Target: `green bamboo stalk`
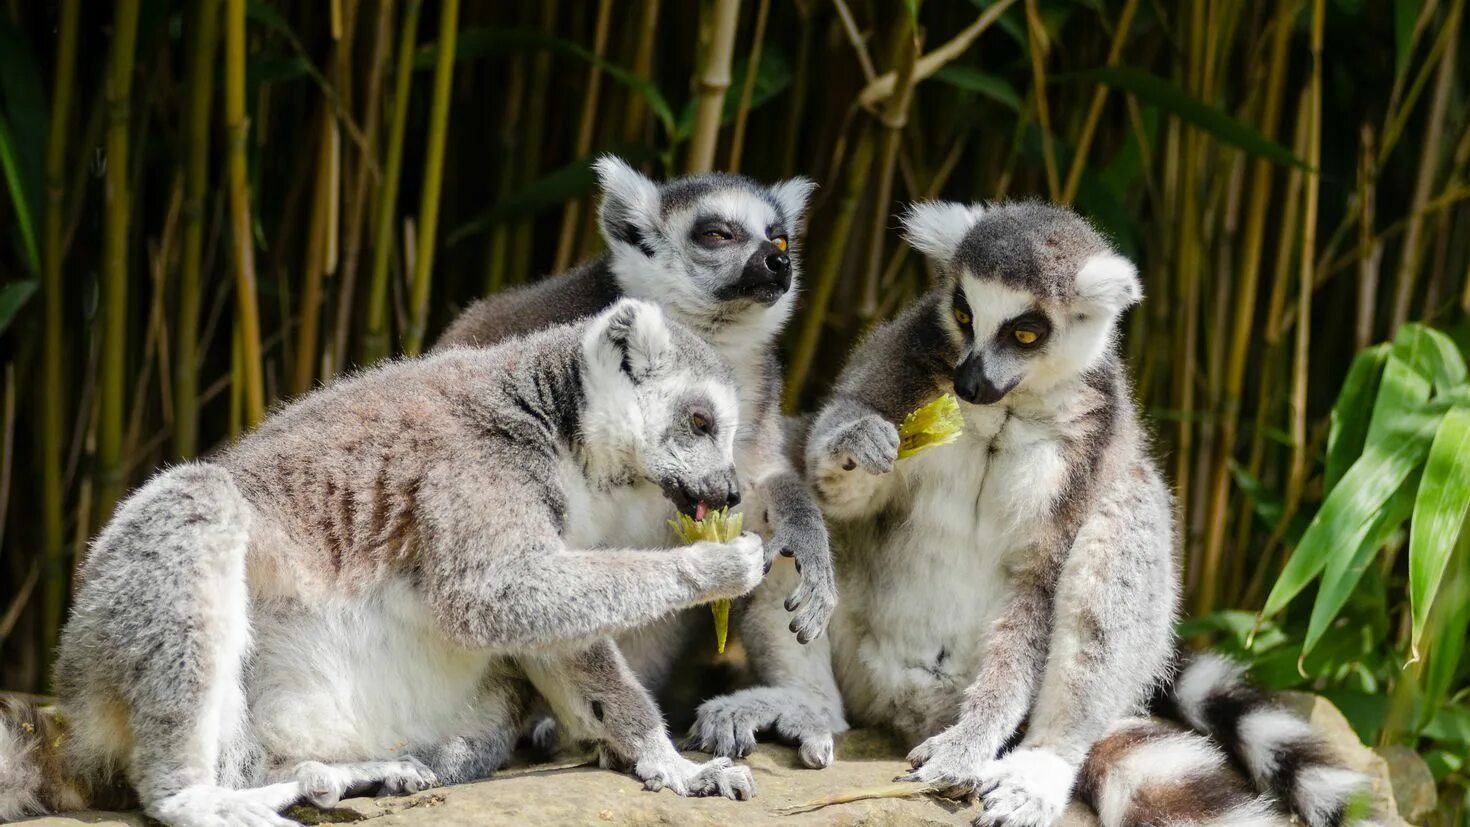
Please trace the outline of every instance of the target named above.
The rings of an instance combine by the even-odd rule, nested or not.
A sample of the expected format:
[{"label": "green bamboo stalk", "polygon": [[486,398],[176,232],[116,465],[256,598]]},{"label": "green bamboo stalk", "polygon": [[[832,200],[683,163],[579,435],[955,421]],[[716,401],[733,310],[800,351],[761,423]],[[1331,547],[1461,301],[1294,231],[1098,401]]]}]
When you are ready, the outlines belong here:
[{"label": "green bamboo stalk", "polygon": [[405,131],[421,0],[408,0],[403,21],[399,31],[393,111],[382,184],[379,190],[372,268],[369,286],[368,308],[363,343],[363,360],[367,365],[387,357],[389,351],[388,310],[390,258],[396,228],[394,218],[402,162]]},{"label": "green bamboo stalk", "polygon": [[42,267],[42,290],[44,307],[42,361],[42,388],[39,429],[41,462],[42,536],[45,564],[41,627],[43,665],[49,675],[49,658],[56,648],[66,596],[67,570],[65,562],[64,493],[62,461],[65,426],[64,394],[67,378],[63,357],[63,282],[66,158],[69,118],[74,90],[79,0],[63,0],[60,10],[55,76],[44,165],[46,202],[43,228]]},{"label": "green bamboo stalk", "polygon": [[411,356],[421,352],[425,333],[432,276],[449,111],[449,104],[457,39],[459,0],[443,0],[439,24],[438,50],[430,115],[429,130],[418,225],[418,245],[416,261],[412,275],[412,286],[408,325],[404,345],[405,352]]},{"label": "green bamboo stalk", "polygon": [[317,342],[321,314],[322,278],[328,267],[330,239],[334,234],[331,218],[331,205],[336,186],[335,119],[331,102],[323,96],[319,109],[319,135],[315,173],[302,273],[302,286],[294,370],[292,375],[290,389],[292,394],[298,395],[310,390],[315,377],[318,359]]},{"label": "green bamboo stalk", "polygon": [[713,167],[725,97],[730,81],[734,42],[739,14],[740,0],[714,0],[704,52],[704,60],[695,81],[695,93],[697,105],[686,168],[689,173],[707,172]]},{"label": "green bamboo stalk", "polygon": [[235,274],[236,318],[239,331],[241,365],[237,377],[243,384],[242,426],[247,430],[262,420],[265,412],[265,400],[261,341],[257,299],[249,182],[246,153],[249,130],[245,97],[246,21],[245,0],[227,0],[225,30],[225,115],[228,138],[228,161],[232,244]]},{"label": "green bamboo stalk", "polygon": [[99,474],[97,517],[99,525],[107,521],[124,488],[123,443],[126,383],[126,340],[129,216],[131,209],[128,177],[131,82],[133,76],[140,0],[119,0],[115,8],[113,38],[107,78],[108,121],[106,142],[107,162],[104,192],[103,261],[102,290],[100,304],[103,342],[100,369],[98,458]]},{"label": "green bamboo stalk", "polygon": [[191,20],[187,74],[188,91],[183,231],[175,355],[173,399],[174,405],[173,452],[176,459],[193,458],[198,452],[198,331],[201,302],[200,286],[205,227],[204,214],[208,175],[211,115],[218,37],[220,0],[205,0],[195,6]]},{"label": "green bamboo stalk", "polygon": [[[634,76],[644,81],[650,81],[652,77],[653,58],[659,19],[660,0],[644,0],[639,21],[635,32],[636,50],[632,68]],[[633,90],[628,90],[623,120],[622,139],[630,143],[643,140],[646,134],[648,107],[644,96]]]},{"label": "green bamboo stalk", "polygon": [[731,135],[731,144],[728,171],[732,173],[739,173],[750,105],[759,72],[771,0],[759,0],[753,39],[745,77]]},{"label": "green bamboo stalk", "polygon": [[[495,182],[502,194],[514,193],[520,184],[518,143],[522,122],[526,82],[526,55],[517,55],[511,62],[505,87],[506,101],[500,120],[501,125],[498,148],[502,157]],[[484,293],[489,295],[499,292],[505,285],[513,245],[513,227],[509,222],[500,221],[494,226],[490,234],[487,253],[487,265]]]},{"label": "green bamboo stalk", "polygon": [[1052,134],[1047,97],[1047,80],[1045,62],[1049,49],[1035,0],[1026,0],[1025,7],[1027,24],[1028,46],[1033,79],[1032,94],[1041,135],[1042,152],[1049,195],[1054,201],[1061,197],[1061,189],[1057,161],[1052,143]]},{"label": "green bamboo stalk", "polygon": [[850,159],[846,183],[830,227],[825,257],[813,283],[806,313],[791,360],[784,392],[784,407],[789,414],[799,410],[800,396],[813,362],[825,325],[827,309],[842,271],[843,260],[869,176],[875,150],[875,138],[872,127],[864,125]]},{"label": "green bamboo stalk", "polygon": [[355,169],[344,242],[333,351],[336,370],[344,370],[348,362],[348,343],[352,328],[357,279],[371,183],[375,179],[378,159],[376,154],[381,122],[382,81],[386,72],[395,8],[393,0],[380,0],[369,68],[364,119],[365,143],[360,152]]},{"label": "green bamboo stalk", "polygon": [[[590,152],[600,97],[602,68],[600,64],[594,63],[589,66],[584,89],[583,104],[572,155],[577,158],[583,158]],[[577,198],[568,201],[564,208],[561,229],[553,265],[553,273],[562,273],[571,265],[582,215],[583,199]],[[612,12],[612,0],[600,0],[594,31],[593,53],[600,58],[605,56]]]},{"label": "green bamboo stalk", "polygon": [[912,14],[900,13],[903,22],[896,33],[892,44],[891,59],[896,71],[895,93],[889,96],[884,103],[882,118],[882,145],[878,151],[877,190],[872,205],[873,209],[863,293],[859,307],[859,314],[865,325],[875,317],[878,309],[884,243],[892,211],[893,181],[910,103],[913,95],[915,66],[922,47],[922,34],[917,25],[917,0]]},{"label": "green bamboo stalk", "polygon": [[[1087,112],[1075,143],[1074,156],[1060,197],[1063,203],[1070,203],[1075,200],[1092,141],[1105,104],[1109,88],[1107,84],[1097,83]],[[1115,28],[1106,64],[1112,66],[1118,64],[1139,0],[1127,0]]]}]

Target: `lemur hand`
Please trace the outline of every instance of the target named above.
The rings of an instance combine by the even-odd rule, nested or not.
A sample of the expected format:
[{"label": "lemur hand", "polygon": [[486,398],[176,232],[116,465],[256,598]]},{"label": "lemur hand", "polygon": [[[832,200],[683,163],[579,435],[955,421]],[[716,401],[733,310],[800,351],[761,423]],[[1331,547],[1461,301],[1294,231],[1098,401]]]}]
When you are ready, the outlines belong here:
[{"label": "lemur hand", "polygon": [[973,798],[980,787],[982,770],[995,753],[984,743],[984,739],[969,731],[962,722],[922,742],[907,755],[912,770],[896,779],[932,785],[938,794],[953,798]]},{"label": "lemur hand", "polygon": [[687,574],[694,582],[702,600],[731,599],[747,594],[760,583],[766,570],[762,539],[754,533],[747,532],[727,543],[701,542],[688,546],[681,550],[685,557]]},{"label": "lemur hand", "polygon": [[885,474],[893,470],[898,454],[900,439],[897,427],[877,414],[868,414],[838,426],[824,439],[825,445],[821,446],[824,464],[837,466],[846,471],[851,471],[860,468],[870,474],[877,475]]}]

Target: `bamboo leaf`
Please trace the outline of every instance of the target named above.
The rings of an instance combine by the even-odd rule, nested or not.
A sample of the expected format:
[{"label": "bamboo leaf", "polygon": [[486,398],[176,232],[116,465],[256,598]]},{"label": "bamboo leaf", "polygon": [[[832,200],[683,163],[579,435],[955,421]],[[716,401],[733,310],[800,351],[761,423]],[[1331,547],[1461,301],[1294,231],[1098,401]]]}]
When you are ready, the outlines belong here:
[{"label": "bamboo leaf", "polygon": [[1266,617],[1277,613],[1326,568],[1335,555],[1349,554],[1356,557],[1373,523],[1405,480],[1423,461],[1442,415],[1432,410],[1409,410],[1386,425],[1381,439],[1370,438],[1367,448],[1324,501],[1270,592],[1262,612]]},{"label": "bamboo leaf", "polygon": [[8,283],[0,287],[0,333],[4,332],[20,309],[37,289],[39,283],[35,280],[25,280]]},{"label": "bamboo leaf", "polygon": [[1423,700],[1420,717],[1421,723],[1427,723],[1449,695],[1459,670],[1467,638],[1470,633],[1470,533],[1462,532],[1458,544],[1458,553],[1454,555],[1452,571],[1430,616],[1430,645],[1422,678]]},{"label": "bamboo leaf", "polygon": [[1379,382],[1391,348],[1387,343],[1367,348],[1354,358],[1331,413],[1327,450],[1325,477],[1326,490],[1331,491],[1363,450],[1373,409],[1372,401],[1377,393]]},{"label": "bamboo leaf", "polygon": [[[754,111],[790,86],[792,79],[791,69],[784,56],[777,50],[764,53],[757,70],[756,84],[750,101],[749,110]],[[748,69],[748,58],[737,62],[731,74],[731,83],[726,93],[721,112],[721,125],[733,121],[739,102],[739,92],[743,87]],[[676,142],[683,141],[691,134],[696,116],[697,101],[691,99],[682,111],[673,136]]]},{"label": "bamboo leaf", "polygon": [[43,207],[43,157],[48,128],[49,107],[42,80],[43,73],[27,39],[8,19],[0,16],[0,116],[6,120],[16,177],[26,197],[29,217],[40,217]]},{"label": "bamboo leaf", "polygon": [[1440,423],[1429,452],[1422,482],[1415,502],[1410,540],[1410,600],[1412,615],[1411,648],[1417,652],[1427,619],[1470,505],[1470,408],[1457,407],[1450,410]]},{"label": "bamboo leaf", "polygon": [[35,234],[32,204],[24,185],[6,119],[0,114],[0,170],[3,174],[14,210],[26,266],[33,276],[40,273],[39,254]]},{"label": "bamboo leaf", "polygon": [[1081,73],[1075,77],[1098,83],[1103,83],[1133,95],[1140,100],[1154,105],[1210,134],[1220,141],[1252,154],[1281,164],[1311,171],[1310,167],[1289,150],[1221,110],[1192,96],[1173,83],[1140,69],[1119,65],[1101,67]]},{"label": "bamboo leaf", "polygon": [[1019,111],[1021,107],[1020,97],[1012,85],[1001,76],[985,72],[972,67],[951,64],[939,69],[932,77],[965,91],[974,92],[989,98],[1006,106],[1014,111]]},{"label": "bamboo leaf", "polygon": [[[1303,645],[1302,656],[1310,653],[1345,604],[1378,551],[1410,516],[1415,500],[1416,481],[1411,477],[1371,519],[1343,537],[1334,554],[1330,554],[1312,612]],[[1357,516],[1349,513],[1345,523]],[[1341,552],[1346,549],[1354,549],[1350,555]]]}]

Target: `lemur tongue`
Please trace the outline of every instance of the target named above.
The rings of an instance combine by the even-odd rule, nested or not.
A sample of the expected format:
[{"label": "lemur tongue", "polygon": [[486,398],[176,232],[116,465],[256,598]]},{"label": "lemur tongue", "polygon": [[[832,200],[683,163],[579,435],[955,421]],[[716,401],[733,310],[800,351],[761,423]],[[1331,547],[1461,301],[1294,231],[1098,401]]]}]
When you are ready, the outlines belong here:
[{"label": "lemur tongue", "polygon": [[697,521],[702,521],[708,513],[710,509],[705,501],[702,500],[697,503],[694,519]]}]

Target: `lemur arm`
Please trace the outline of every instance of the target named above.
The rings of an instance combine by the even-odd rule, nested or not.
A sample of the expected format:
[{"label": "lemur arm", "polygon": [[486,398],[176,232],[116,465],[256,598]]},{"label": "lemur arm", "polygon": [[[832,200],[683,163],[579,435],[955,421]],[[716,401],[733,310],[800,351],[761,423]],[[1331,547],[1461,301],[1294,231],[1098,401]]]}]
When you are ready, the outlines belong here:
[{"label": "lemur arm", "polygon": [[[673,611],[717,599],[739,597],[759,583],[763,566],[762,544],[756,535],[745,535],[728,544],[700,543],[676,549],[575,550],[567,548],[559,535],[554,492],[521,468],[503,464],[488,470],[475,462],[437,469],[422,481],[418,493],[423,533],[417,573],[419,585],[443,632],[461,645],[513,650],[613,635],[653,621]],[[513,492],[486,509],[483,491]]]}]

